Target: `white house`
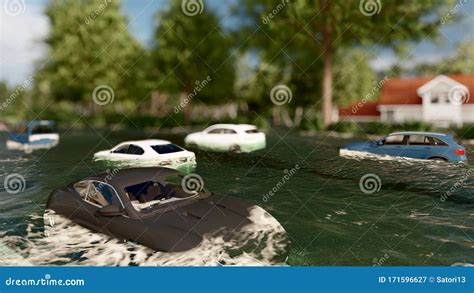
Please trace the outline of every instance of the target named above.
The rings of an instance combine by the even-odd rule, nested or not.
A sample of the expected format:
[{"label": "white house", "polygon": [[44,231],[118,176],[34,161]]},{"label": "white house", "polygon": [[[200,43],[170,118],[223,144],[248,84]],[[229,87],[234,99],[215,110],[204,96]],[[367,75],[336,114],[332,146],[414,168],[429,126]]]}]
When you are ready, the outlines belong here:
[{"label": "white house", "polygon": [[403,79],[389,79],[383,86],[378,100],[368,102],[363,100],[352,105],[350,107],[338,110],[340,119],[359,121],[376,121],[400,123],[414,121],[422,121],[441,126],[447,126],[452,125],[461,126],[465,123],[474,123],[474,98],[470,99],[470,95],[474,90],[474,75],[467,75],[458,74],[449,76],[441,75],[434,77],[422,77]]}]

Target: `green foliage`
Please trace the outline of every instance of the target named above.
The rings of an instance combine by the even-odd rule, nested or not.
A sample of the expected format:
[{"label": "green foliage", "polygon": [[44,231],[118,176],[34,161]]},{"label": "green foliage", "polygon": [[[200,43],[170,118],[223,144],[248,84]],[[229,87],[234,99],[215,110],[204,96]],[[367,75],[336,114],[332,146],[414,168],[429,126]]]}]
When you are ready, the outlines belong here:
[{"label": "green foliage", "polygon": [[[453,0],[393,1],[380,1],[381,5],[380,10],[371,16],[362,13],[359,5],[362,1],[332,0],[334,1],[316,0],[274,1],[270,0],[245,0],[235,8],[236,12],[249,26],[241,30],[241,38],[253,34],[247,47],[260,49],[262,61],[280,68],[280,72],[291,74],[289,87],[297,90],[295,104],[318,103],[324,89],[320,86],[322,77],[322,66],[324,59],[336,67],[333,74],[330,67],[326,74],[335,79],[335,101],[346,103],[354,99],[360,99],[362,93],[366,92],[373,79],[365,57],[360,54],[347,55],[345,61],[330,56],[358,46],[367,47],[375,45],[402,48],[407,42],[420,40],[428,36],[436,37],[437,29],[441,24],[439,20],[451,7]],[[347,82],[337,80],[345,73]],[[353,63],[358,59],[364,62]],[[361,87],[355,88],[358,82]]]},{"label": "green foliage", "polygon": [[451,130],[456,134],[456,135],[462,139],[474,139],[474,125],[470,124],[472,125],[464,125],[463,127],[456,129]]},{"label": "green foliage", "polygon": [[300,126],[302,130],[319,131],[324,129],[324,126],[322,120],[318,117],[311,117],[305,116]]},{"label": "green foliage", "polygon": [[334,88],[334,94],[335,102],[339,105],[347,105],[354,101],[357,101],[363,99],[372,100],[378,97],[380,86],[377,85],[376,74],[369,64],[370,54],[365,53],[359,49],[354,49],[352,50],[346,50],[336,56],[334,74],[335,81]]},{"label": "green foliage", "polygon": [[461,42],[457,45],[456,52],[455,56],[451,58],[447,58],[442,60],[438,62],[430,63],[422,63],[418,64],[413,68],[402,68],[401,65],[396,65],[399,70],[399,75],[404,74],[412,74],[420,76],[432,76],[442,74],[452,74],[456,73],[469,74],[474,74],[474,39],[471,37]]},{"label": "green foliage", "polygon": [[156,45],[152,53],[154,65],[159,71],[160,87],[169,92],[190,94],[199,82],[209,77],[211,81],[195,96],[204,103],[224,103],[232,97],[234,80],[234,59],[231,53],[231,39],[221,27],[218,17],[205,5],[201,14],[190,16],[183,13],[181,5],[182,1],[172,0],[168,9],[158,14],[158,24],[155,34]]},{"label": "green foliage", "polygon": [[51,24],[50,34],[46,42],[49,46],[49,53],[42,68],[38,71],[37,78],[38,84],[37,88],[38,94],[49,99],[60,101],[80,102],[91,103],[93,89],[100,85],[109,85],[114,91],[116,100],[125,99],[136,96],[136,88],[147,88],[135,83],[131,86],[130,79],[136,82],[145,80],[144,74],[140,72],[136,64],[145,52],[134,38],[128,33],[126,20],[120,11],[121,1],[65,0],[53,0],[46,12]]},{"label": "green foliage", "polygon": [[351,121],[340,121],[330,126],[329,130],[346,133],[361,134],[370,134],[383,135],[387,134],[391,132],[402,131],[432,131],[437,130],[430,124],[416,121],[412,122],[402,123],[394,123],[392,124],[380,122],[358,123]]},{"label": "green foliage", "polygon": [[448,61],[446,64],[450,67],[449,71],[455,73],[474,74],[474,38],[470,37],[472,38],[467,39],[463,42],[460,43],[457,47],[457,55],[453,59]]}]

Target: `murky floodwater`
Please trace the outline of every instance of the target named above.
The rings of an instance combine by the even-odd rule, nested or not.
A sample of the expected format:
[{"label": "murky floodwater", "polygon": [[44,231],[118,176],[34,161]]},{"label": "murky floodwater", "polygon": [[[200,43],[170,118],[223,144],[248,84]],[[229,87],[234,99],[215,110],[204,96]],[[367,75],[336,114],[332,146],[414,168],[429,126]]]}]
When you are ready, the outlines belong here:
[{"label": "murky floodwater", "polygon": [[[195,172],[202,176],[208,189],[221,194],[234,196],[258,204],[272,214],[281,224],[291,239],[288,265],[449,265],[474,262],[474,195],[473,160],[467,166],[406,160],[349,159],[338,157],[339,146],[351,140],[321,136],[307,137],[291,132],[269,130],[267,149],[251,154],[218,154],[196,151],[198,165]],[[49,192],[81,178],[109,168],[102,163],[92,162],[93,152],[111,147],[120,141],[150,137],[150,133],[104,131],[100,133],[91,130],[66,132],[57,148],[28,154],[5,150],[6,133],[0,134],[0,263],[5,264],[29,263],[39,265],[81,264],[88,265],[187,265],[217,264],[224,259],[224,264],[273,264],[270,258],[242,254],[228,262],[228,255],[215,255],[212,247],[233,245],[228,243],[208,242],[196,252],[178,255],[156,253],[134,243],[122,243],[79,227],[64,225],[67,233],[57,235],[53,240],[45,234],[43,220],[44,209]],[[2,182],[11,174],[20,174],[24,179],[24,190],[16,194],[7,192]],[[163,138],[182,144],[185,135],[156,135],[152,138]],[[271,256],[274,241],[267,238],[263,252]],[[76,236],[76,244],[65,238],[72,233]],[[261,226],[271,230],[272,225],[262,220]],[[365,185],[359,186],[362,176],[367,179]]]}]

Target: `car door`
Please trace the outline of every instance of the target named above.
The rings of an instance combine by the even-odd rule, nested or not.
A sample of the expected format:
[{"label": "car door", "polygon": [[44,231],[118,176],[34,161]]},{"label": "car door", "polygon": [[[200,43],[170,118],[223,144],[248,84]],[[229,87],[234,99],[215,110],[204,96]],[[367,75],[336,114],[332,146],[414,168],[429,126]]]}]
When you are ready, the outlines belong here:
[{"label": "car door", "polygon": [[387,136],[383,141],[383,146],[382,144],[379,148],[379,153],[383,155],[396,156],[403,157],[405,152],[405,150],[407,143],[408,137],[405,135],[394,134],[394,135]]},{"label": "car door", "polygon": [[430,144],[430,148],[426,158],[435,158],[433,157],[442,158],[447,158],[449,157],[450,147],[447,143],[436,137],[428,136],[427,137],[427,138]]},{"label": "car door", "polygon": [[140,147],[136,145],[132,144],[131,143],[128,149],[127,154],[128,159],[135,160],[139,160],[143,158],[144,150]]},{"label": "car door", "polygon": [[408,144],[406,147],[405,156],[408,157],[418,159],[426,159],[430,157],[431,148],[430,143],[427,137],[423,135],[410,135],[408,139]]},{"label": "car door", "polygon": [[[186,157],[187,152],[182,148],[174,144],[169,143],[171,144],[166,144],[151,146],[152,150],[153,149],[157,156],[161,166],[172,165],[170,164],[177,163],[181,163],[186,161],[187,159],[187,155]],[[185,159],[184,161],[181,159]]]}]

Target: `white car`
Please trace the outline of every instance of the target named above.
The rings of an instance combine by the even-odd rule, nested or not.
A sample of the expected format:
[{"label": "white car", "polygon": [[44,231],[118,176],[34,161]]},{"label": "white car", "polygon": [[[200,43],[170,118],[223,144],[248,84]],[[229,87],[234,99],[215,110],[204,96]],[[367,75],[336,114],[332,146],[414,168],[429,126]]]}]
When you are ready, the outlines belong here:
[{"label": "white car", "polygon": [[100,151],[94,154],[94,160],[104,160],[121,162],[136,166],[162,166],[177,169],[185,165],[187,166],[196,164],[195,154],[192,152],[165,140],[150,139],[150,140],[129,141],[121,143],[109,150]]},{"label": "white car", "polygon": [[196,146],[201,149],[215,151],[250,152],[266,148],[266,139],[265,134],[259,131],[256,126],[245,124],[217,124],[211,126],[200,132],[189,134],[185,139],[185,144],[191,146]]}]

